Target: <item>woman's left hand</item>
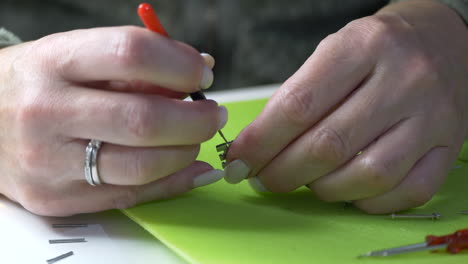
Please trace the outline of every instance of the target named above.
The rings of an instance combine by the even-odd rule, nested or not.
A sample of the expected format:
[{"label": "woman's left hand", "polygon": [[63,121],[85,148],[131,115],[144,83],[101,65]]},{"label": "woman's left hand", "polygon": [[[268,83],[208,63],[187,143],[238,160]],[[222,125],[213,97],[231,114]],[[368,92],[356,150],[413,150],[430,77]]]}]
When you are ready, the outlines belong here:
[{"label": "woman's left hand", "polygon": [[353,21],[336,33],[323,40],[309,59],[272,97],[263,111],[254,122],[242,131],[231,147],[228,155],[227,182],[236,183],[247,177],[255,189],[274,192],[289,192],[307,184],[319,198],[326,201],[353,201],[356,206],[369,213],[387,213],[418,206],[427,202],[442,184],[467,135],[468,115],[468,28],[453,10],[435,1],[414,0],[388,6],[372,16]]}]

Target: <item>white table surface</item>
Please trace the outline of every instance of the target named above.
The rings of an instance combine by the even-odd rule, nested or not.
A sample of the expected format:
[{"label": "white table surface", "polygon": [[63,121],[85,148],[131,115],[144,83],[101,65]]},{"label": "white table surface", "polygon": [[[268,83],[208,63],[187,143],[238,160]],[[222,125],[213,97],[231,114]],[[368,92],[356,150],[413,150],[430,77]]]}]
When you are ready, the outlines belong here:
[{"label": "white table surface", "polygon": [[[50,259],[70,251],[74,251],[74,255],[58,262],[60,264],[91,264],[98,263],[127,264],[153,263],[164,264],[187,264],[158,240],[117,210],[91,214],[78,215],[64,218],[43,217],[32,214],[21,207],[0,195],[0,263],[17,264],[46,263],[46,259]],[[268,85],[235,90],[224,92],[218,92],[206,93],[207,97],[222,102],[226,102],[270,97],[279,85]],[[49,244],[48,239],[74,238],[81,237],[86,239],[87,243],[59,244]],[[85,223],[90,225],[85,228],[52,228],[53,223]]]}]

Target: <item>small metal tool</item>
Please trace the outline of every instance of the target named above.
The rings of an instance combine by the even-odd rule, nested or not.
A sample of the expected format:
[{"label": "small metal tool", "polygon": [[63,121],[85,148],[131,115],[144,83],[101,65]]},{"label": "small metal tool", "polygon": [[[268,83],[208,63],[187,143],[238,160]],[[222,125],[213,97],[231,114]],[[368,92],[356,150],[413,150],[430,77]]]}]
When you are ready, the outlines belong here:
[{"label": "small metal tool", "polygon": [[384,257],[399,254],[419,251],[426,250],[434,250],[442,248],[446,248],[446,251],[455,254],[459,253],[462,249],[468,249],[468,229],[459,230],[452,234],[442,236],[438,236],[428,235],[425,239],[426,241],[422,243],[414,244],[401,247],[387,249],[376,251],[369,252],[365,254],[359,256],[359,257],[382,256]]},{"label": "small metal tool", "polygon": [[[228,141],[225,136],[221,130],[218,130],[218,133],[225,142],[226,143],[221,144],[216,146],[217,152],[223,151],[222,152],[219,156],[222,162],[222,165],[224,169],[226,165],[225,161],[228,149],[232,141]],[[206,100],[206,97],[203,92],[199,91],[198,92],[192,93],[191,92],[190,96],[193,101],[203,100]]]},{"label": "small metal tool", "polygon": [[418,218],[425,219],[431,219],[433,220],[440,219],[441,215],[442,214],[437,213],[427,214],[396,214],[394,213],[389,216],[393,219],[401,218],[405,218],[418,219]]},{"label": "small metal tool", "polygon": [[69,251],[71,252],[66,253],[51,259],[45,261],[49,264],[52,264],[64,259],[73,255],[74,254],[73,251]]},{"label": "small metal tool", "polygon": [[53,244],[70,243],[79,243],[88,242],[84,239],[86,238],[74,238],[70,239],[59,239],[49,240],[49,244]]},{"label": "small metal tool", "polygon": [[468,216],[468,211],[460,211],[460,214],[467,214]]},{"label": "small metal tool", "polygon": [[229,148],[233,141],[227,141],[224,137],[225,143],[220,144],[216,146],[216,150],[219,154],[220,151],[219,157],[222,163],[222,167],[225,168],[227,164],[226,163],[227,151],[228,153]]},{"label": "small metal tool", "polygon": [[55,228],[81,228],[88,227],[88,224],[52,224],[52,227]]}]

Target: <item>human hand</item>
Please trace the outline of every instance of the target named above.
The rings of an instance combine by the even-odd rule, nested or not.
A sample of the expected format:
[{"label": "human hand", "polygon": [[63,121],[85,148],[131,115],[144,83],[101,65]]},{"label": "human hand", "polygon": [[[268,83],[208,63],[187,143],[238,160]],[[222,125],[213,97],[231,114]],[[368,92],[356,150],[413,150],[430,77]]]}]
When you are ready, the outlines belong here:
[{"label": "human hand", "polygon": [[307,184],[319,198],[326,201],[353,201],[354,205],[369,213],[388,213],[418,206],[427,203],[443,182],[467,134],[468,116],[468,51],[468,31],[466,26],[453,10],[435,1],[414,0],[386,7],[373,16],[355,20],[336,33],[323,40],[309,59],[273,96],[257,119],[241,132],[230,148],[227,159],[230,163],[226,169],[226,181],[236,183],[247,177],[254,188],[260,191],[289,192]]},{"label": "human hand", "polygon": [[[0,124],[1,161],[0,192],[32,212],[41,215],[60,216],[118,208],[126,208],[142,202],[171,197],[223,178],[224,173],[205,163],[196,161],[200,143],[212,137],[227,121],[227,110],[211,100],[192,102],[179,100],[187,94],[211,86],[213,73],[206,65],[201,55],[189,46],[160,36],[143,28],[133,27],[116,27],[73,31],[51,35],[39,40],[0,50],[1,113]],[[84,172],[85,148],[91,138],[104,142],[98,157],[98,170],[104,185],[92,187],[85,181]]]}]

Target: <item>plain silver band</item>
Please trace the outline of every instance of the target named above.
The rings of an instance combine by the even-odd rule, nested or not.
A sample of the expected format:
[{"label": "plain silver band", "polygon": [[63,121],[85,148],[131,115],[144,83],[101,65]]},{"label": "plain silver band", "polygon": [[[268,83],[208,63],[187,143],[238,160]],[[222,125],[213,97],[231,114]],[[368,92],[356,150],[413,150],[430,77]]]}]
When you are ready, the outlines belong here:
[{"label": "plain silver band", "polygon": [[97,160],[98,152],[102,144],[102,142],[97,140],[91,140],[88,144],[86,148],[85,166],[84,171],[85,169],[85,176],[86,180],[90,185],[94,186],[101,185],[102,183],[100,179],[97,167]]}]

